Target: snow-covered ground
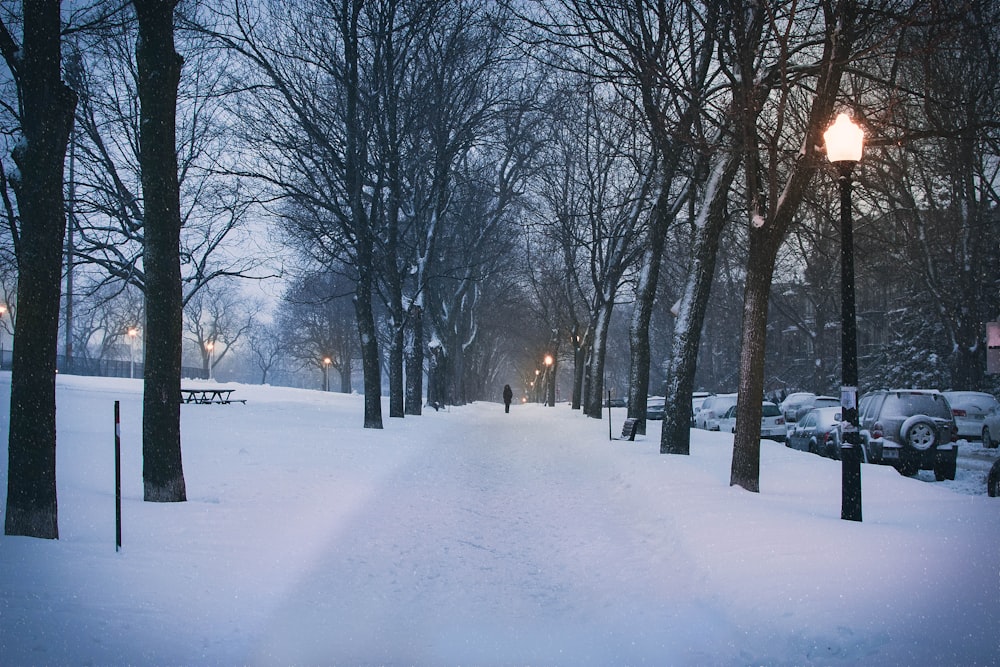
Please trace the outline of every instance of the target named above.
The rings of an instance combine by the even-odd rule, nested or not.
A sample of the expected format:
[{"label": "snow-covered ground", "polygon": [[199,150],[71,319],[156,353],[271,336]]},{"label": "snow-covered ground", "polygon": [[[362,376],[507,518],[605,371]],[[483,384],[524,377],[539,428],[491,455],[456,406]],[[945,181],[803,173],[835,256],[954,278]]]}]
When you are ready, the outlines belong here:
[{"label": "snow-covered ground", "polygon": [[[7,665],[215,664],[620,665],[997,664],[1000,659],[1000,502],[983,495],[975,474],[944,484],[904,478],[888,467],[863,467],[864,523],[840,520],[840,464],[764,441],[759,495],[728,486],[733,435],[695,431],[688,457],[659,455],[658,424],[634,443],[608,440],[608,424],[559,407],[480,404],[391,421],[381,431],[363,430],[361,397],[282,388],[237,386],[247,405],[183,405],[183,458],[189,501],[178,505],[142,502],[140,381],[61,376],[58,385],[58,472],[60,541],[0,536],[0,663]],[[113,401],[122,401],[124,546],[115,552]],[[10,375],[0,374],[0,428],[6,434]],[[7,456],[1,456],[0,481],[6,489]],[[613,428],[619,433],[624,410],[614,410]]]}]

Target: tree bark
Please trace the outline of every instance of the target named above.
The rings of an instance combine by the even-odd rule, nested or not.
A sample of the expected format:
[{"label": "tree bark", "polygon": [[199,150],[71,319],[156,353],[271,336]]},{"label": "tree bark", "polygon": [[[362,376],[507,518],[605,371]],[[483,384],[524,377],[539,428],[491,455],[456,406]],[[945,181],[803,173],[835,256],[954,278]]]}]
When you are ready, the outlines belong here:
[{"label": "tree bark", "polygon": [[22,140],[12,154],[21,178],[12,181],[20,214],[20,235],[16,246],[19,274],[12,372],[8,457],[8,477],[5,534],[58,539],[56,476],[56,364],[63,241],[66,225],[63,189],[63,169],[77,96],[60,80],[60,2],[27,0],[23,5],[23,42],[20,55],[8,51],[9,36],[4,25],[4,56],[13,67],[22,103],[20,110]]},{"label": "tree bark", "polygon": [[702,330],[714,276],[720,238],[727,219],[728,194],[739,170],[740,154],[736,147],[728,146],[718,150],[705,187],[700,211],[693,225],[692,261],[676,315],[671,355],[667,363],[666,403],[673,407],[664,410],[660,444],[661,454],[690,454],[691,402]]},{"label": "tree bark", "polygon": [[407,339],[405,351],[406,379],[404,412],[408,415],[421,415],[422,411],[423,379],[423,330],[422,309],[417,304],[410,307],[409,325],[407,331]]},{"label": "tree bark", "polygon": [[183,60],[174,47],[173,11],[177,0],[134,0],[139,32],[136,49],[140,106],[140,160],[144,205],[144,266],[146,277],[146,346],[143,405],[143,464],[144,500],[155,502],[179,502],[187,500],[181,452],[180,419],[180,394],[183,312],[183,301],[180,266],[180,231],[181,227],[176,146],[176,102]]}]

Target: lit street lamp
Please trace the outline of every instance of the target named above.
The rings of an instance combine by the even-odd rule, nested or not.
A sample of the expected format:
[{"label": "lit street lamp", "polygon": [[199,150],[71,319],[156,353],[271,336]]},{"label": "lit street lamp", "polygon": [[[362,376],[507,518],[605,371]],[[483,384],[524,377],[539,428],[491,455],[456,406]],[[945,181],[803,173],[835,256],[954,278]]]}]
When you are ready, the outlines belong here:
[{"label": "lit street lamp", "polygon": [[[3,330],[4,329],[0,328],[0,369],[4,368],[3,367]],[[2,320],[4,314],[6,314],[8,310],[7,306],[4,304],[0,304],[0,320]]]},{"label": "lit street lamp", "polygon": [[328,374],[329,368],[332,362],[331,358],[327,356],[323,360],[323,391],[328,393],[329,389],[329,383]]},{"label": "lit street lamp", "polygon": [[134,378],[134,359],[135,355],[134,353],[135,341],[138,334],[138,329],[135,327],[130,327],[127,332],[130,340],[130,378]]},{"label": "lit street lamp", "polygon": [[555,402],[554,393],[554,381],[552,369],[554,361],[553,356],[547,353],[544,358],[545,370],[545,385],[544,389],[546,396],[546,405],[554,408]]},{"label": "lit street lamp", "polygon": [[208,341],[205,343],[205,347],[208,353],[208,362],[209,380],[213,380],[213,371],[214,349],[214,341]]},{"label": "lit street lamp", "polygon": [[851,205],[852,171],[863,154],[864,132],[845,114],[841,113],[824,135],[828,159],[838,168],[840,189],[842,336],[841,364],[842,370],[841,400],[843,432],[840,452],[842,464],[842,520],[862,521],[861,482],[861,463],[862,457],[859,427],[858,402],[858,368],[853,246],[853,229]]}]

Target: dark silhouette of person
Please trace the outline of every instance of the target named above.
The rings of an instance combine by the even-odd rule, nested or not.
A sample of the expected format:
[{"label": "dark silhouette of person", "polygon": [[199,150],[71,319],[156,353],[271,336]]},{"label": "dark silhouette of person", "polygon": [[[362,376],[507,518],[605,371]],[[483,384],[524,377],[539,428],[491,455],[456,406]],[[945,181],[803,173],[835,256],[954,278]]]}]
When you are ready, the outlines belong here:
[{"label": "dark silhouette of person", "polygon": [[509,384],[506,384],[503,390],[503,398],[505,406],[505,412],[509,413],[511,401],[513,396],[512,390]]}]

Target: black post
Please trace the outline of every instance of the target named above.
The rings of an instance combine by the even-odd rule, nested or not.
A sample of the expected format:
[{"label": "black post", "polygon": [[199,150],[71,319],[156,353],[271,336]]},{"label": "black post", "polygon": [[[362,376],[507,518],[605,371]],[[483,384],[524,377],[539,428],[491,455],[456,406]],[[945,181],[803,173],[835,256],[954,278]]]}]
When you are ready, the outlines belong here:
[{"label": "black post", "polygon": [[841,444],[842,478],[842,520],[862,521],[861,474],[861,462],[862,458],[859,428],[857,338],[854,272],[852,211],[851,207],[852,171],[855,163],[850,161],[838,162],[840,191],[842,334],[842,376],[841,399],[843,428],[844,432]]},{"label": "black post", "polygon": [[119,551],[122,545],[122,522],[121,499],[121,456],[120,433],[120,401],[115,400],[114,405],[115,429],[115,491],[116,513],[116,552]]},{"label": "black post", "polygon": [[607,393],[608,417],[609,431],[609,441],[613,440],[613,436],[611,420],[611,390],[608,390]]}]

